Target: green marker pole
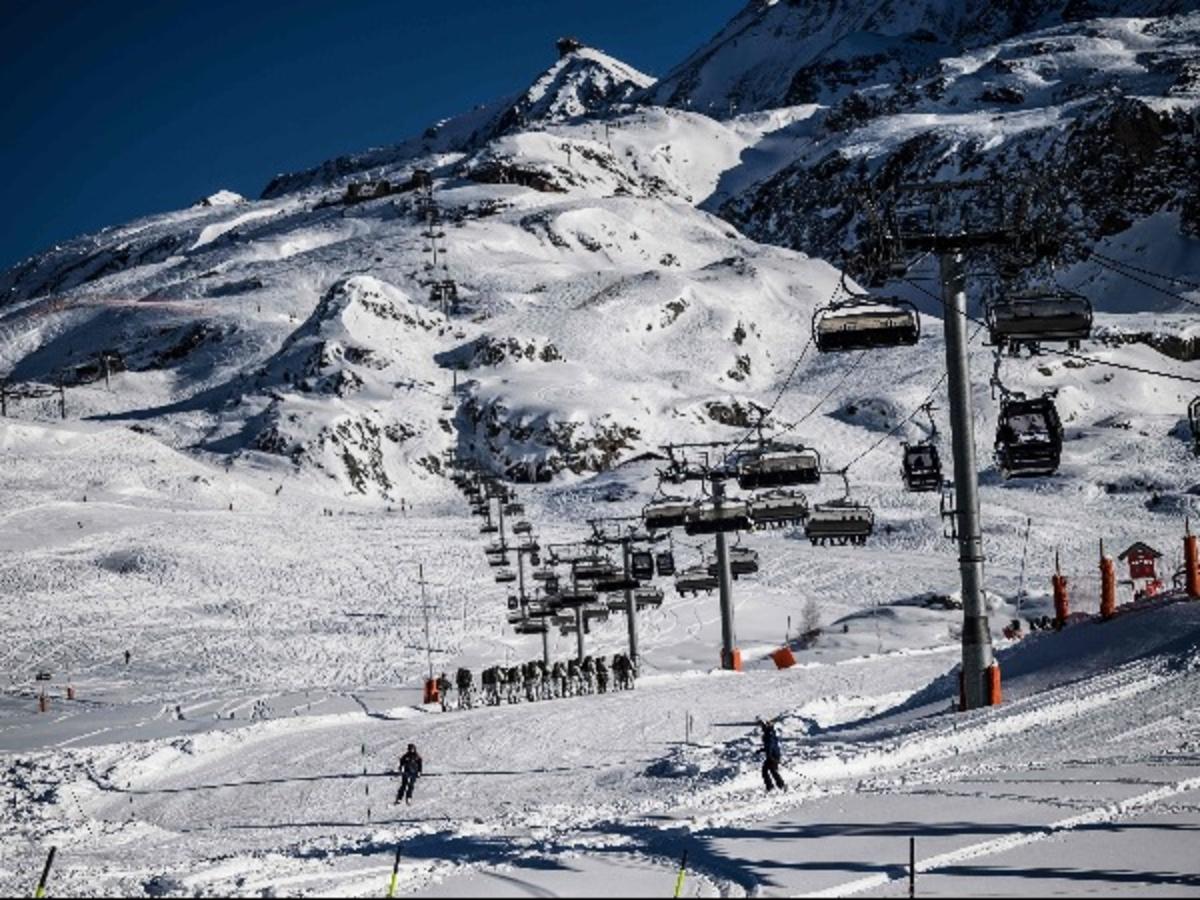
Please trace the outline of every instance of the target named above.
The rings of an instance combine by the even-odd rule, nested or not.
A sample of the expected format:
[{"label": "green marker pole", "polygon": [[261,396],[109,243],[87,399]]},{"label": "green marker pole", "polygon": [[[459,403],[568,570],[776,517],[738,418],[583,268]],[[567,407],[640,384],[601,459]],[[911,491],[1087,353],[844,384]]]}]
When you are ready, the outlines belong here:
[{"label": "green marker pole", "polygon": [[34,898],[42,898],[46,896],[45,892],[46,886],[51,868],[56,855],[57,848],[53,846],[49,849],[47,858],[39,881],[34,893]]},{"label": "green marker pole", "polygon": [[387,894],[387,898],[393,898],[397,887],[398,873],[401,855],[401,846],[398,844],[396,852],[389,888]]},{"label": "green marker pole", "polygon": [[685,849],[682,855],[680,868],[675,885],[673,897],[678,899],[681,895],[685,878],[686,865],[687,859],[687,850]]}]

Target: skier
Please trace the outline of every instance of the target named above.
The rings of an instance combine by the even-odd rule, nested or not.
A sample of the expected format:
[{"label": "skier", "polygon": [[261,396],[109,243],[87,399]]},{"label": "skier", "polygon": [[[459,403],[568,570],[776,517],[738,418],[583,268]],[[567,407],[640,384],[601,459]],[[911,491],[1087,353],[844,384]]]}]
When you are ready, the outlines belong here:
[{"label": "skier", "polygon": [[399,804],[403,797],[406,803],[411,803],[415,783],[417,779],[423,772],[423,765],[422,760],[414,744],[409,744],[406,752],[399,760],[399,773],[401,777],[401,783],[394,803]]},{"label": "skier", "polygon": [[442,711],[444,712],[448,711],[449,697],[449,693],[453,685],[444,671],[437,680],[436,684]]},{"label": "skier", "polygon": [[762,732],[762,746],[758,752],[763,753],[765,758],[762,768],[762,775],[768,794],[774,787],[784,791],[786,787],[778,769],[782,757],[782,750],[779,735],[774,721],[758,719],[756,721]]},{"label": "skier", "polygon": [[599,694],[608,692],[609,678],[609,670],[604,658],[602,656],[595,659],[595,673],[597,686]]},{"label": "skier", "polygon": [[456,674],[456,686],[458,691],[459,701],[458,708],[473,708],[473,676],[470,670],[466,668],[459,668]]}]

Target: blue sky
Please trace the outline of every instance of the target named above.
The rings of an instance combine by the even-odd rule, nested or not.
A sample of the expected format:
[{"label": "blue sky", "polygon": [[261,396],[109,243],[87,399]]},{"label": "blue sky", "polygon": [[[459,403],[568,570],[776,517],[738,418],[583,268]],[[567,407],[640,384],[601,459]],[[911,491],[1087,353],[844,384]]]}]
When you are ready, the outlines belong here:
[{"label": "blue sky", "polygon": [[660,75],[716,32],[743,4],[743,0],[449,0],[362,0],[341,2],[226,0],[144,2],[67,0],[0,0],[0,92],[7,110],[0,148],[3,212],[0,227],[0,270],[59,240],[156,211],[181,207],[224,186],[255,198],[272,175],[308,166],[339,154],[393,142],[424,128],[429,122],[523,87],[555,59],[554,38],[570,33],[653,75]]}]

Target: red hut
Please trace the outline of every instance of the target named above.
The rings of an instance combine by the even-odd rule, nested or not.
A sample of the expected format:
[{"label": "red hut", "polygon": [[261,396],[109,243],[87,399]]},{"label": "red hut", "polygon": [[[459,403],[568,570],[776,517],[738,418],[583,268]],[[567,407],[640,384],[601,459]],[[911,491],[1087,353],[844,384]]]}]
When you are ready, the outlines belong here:
[{"label": "red hut", "polygon": [[1119,555],[1119,560],[1128,563],[1130,579],[1133,583],[1136,598],[1155,595],[1163,587],[1156,571],[1156,561],[1162,558],[1162,554],[1143,542],[1136,542]]}]

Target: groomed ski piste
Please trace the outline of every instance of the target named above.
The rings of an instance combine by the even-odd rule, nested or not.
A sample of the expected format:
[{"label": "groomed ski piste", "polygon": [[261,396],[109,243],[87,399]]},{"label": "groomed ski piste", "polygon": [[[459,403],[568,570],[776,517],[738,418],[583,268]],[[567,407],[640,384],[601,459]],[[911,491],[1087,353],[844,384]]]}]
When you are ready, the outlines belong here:
[{"label": "groomed ski piste", "polygon": [[[1005,481],[989,457],[998,404],[988,385],[994,349],[970,326],[990,626],[1004,680],[1001,706],[957,713],[962,617],[956,544],[944,537],[938,495],[906,493],[899,474],[901,442],[927,436],[918,407],[931,394],[946,435],[942,306],[915,287],[924,325],[916,347],[823,356],[808,348],[814,312],[846,289],[831,262],[751,239],[711,211],[805,154],[820,156],[819,102],[714,118],[687,108],[624,105],[654,80],[586,47],[555,64],[526,94],[440,124],[430,137],[278,179],[257,202],[230,193],[55,247],[0,277],[0,368],[11,385],[51,387],[72,373],[61,418],[57,394],[12,396],[0,429],[0,892],[30,894],[52,845],[51,896],[382,896],[400,850],[396,892],[430,896],[669,896],[685,851],[684,896],[907,895],[911,838],[919,895],[1196,895],[1200,888],[1200,606],[1175,585],[1187,520],[1200,531],[1200,470],[1185,417],[1200,371],[1177,347],[1196,341],[1200,248],[1175,207],[1133,217],[1056,276],[1096,305],[1096,327],[1077,355],[1004,358],[1003,383],[1036,396],[1052,389],[1067,432],[1058,474]],[[734,583],[735,625],[745,671],[722,672],[717,595],[677,596],[639,614],[642,668],[634,691],[445,712],[421,702],[426,675],[540,659],[541,638],[513,634],[478,524],[442,464],[448,450],[504,475],[547,466],[552,481],[513,485],[542,544],[584,539],[592,516],[637,516],[658,490],[664,442],[741,439],[746,415],[774,405],[774,414],[876,511],[876,531],[865,547],[812,547],[800,527],[742,534],[762,569]],[[1108,19],[1050,30],[1039,53],[1089,90],[1095,71],[1148,92],[1138,52],[1194,52],[1195,13],[1170,20]],[[1117,616],[1099,619],[1099,541],[1112,556],[1139,540],[1161,550],[1165,592],[1137,603],[1123,584]],[[921,126],[997,147],[1073,108],[1071,99],[1043,113],[929,112]],[[908,114],[881,117],[837,139],[847,152],[875,162],[913,134]],[[350,183],[406,185],[417,168],[431,171],[440,221],[433,239],[409,189],[347,203]],[[757,717],[779,717],[787,791],[765,794],[759,772]],[[1008,622],[1054,615],[1049,586],[1056,558],[1071,587],[1068,627],[1005,637]],[[397,760],[411,742],[425,758],[412,805],[395,805]],[[626,650],[625,620],[613,615],[585,636],[589,654]],[[463,309],[449,317],[428,299],[431,280],[454,278]],[[704,562],[712,543],[675,535],[679,566]],[[984,78],[987,48],[946,62],[946,71]],[[813,503],[842,496],[838,477],[804,489]],[[554,661],[575,655],[575,637],[550,633]],[[798,664],[778,671],[769,655],[788,642]],[[95,371],[98,354],[120,355],[107,381]],[[932,268],[917,268],[911,282],[936,291]],[[439,242],[446,268],[429,271],[431,241]],[[501,127],[519,107],[524,128]]]}]

